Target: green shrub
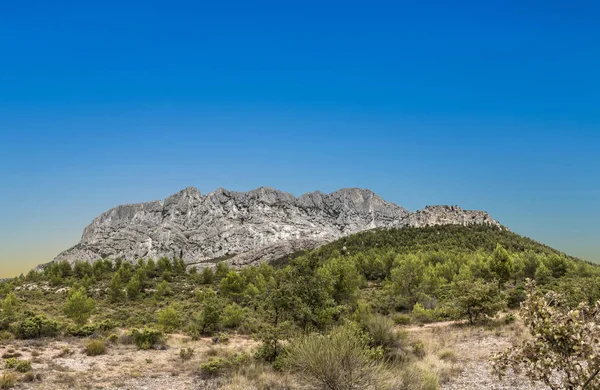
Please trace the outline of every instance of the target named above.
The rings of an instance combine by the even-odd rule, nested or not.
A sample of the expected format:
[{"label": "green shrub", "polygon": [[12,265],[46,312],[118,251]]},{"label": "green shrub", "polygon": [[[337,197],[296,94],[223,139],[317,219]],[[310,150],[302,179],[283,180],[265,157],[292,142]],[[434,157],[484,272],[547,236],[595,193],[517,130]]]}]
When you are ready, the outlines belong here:
[{"label": "green shrub", "polygon": [[419,322],[423,323],[436,322],[439,318],[438,314],[435,310],[429,309],[425,309],[420,303],[416,303],[413,308],[412,313],[413,318]]},{"label": "green shrub", "polygon": [[410,365],[400,373],[401,387],[398,387],[404,390],[437,390],[440,388],[439,383],[439,379],[435,373],[421,368],[414,365]]},{"label": "green shrub", "polygon": [[167,332],[171,332],[179,328],[182,323],[182,319],[180,314],[181,308],[172,305],[162,310],[158,311],[158,321],[162,328]]},{"label": "green shrub", "polygon": [[222,358],[211,358],[209,361],[200,365],[201,374],[205,377],[213,377],[222,374],[225,369],[229,367],[229,362]]},{"label": "green shrub", "polygon": [[85,348],[85,352],[87,356],[96,356],[105,354],[107,352],[107,348],[105,343],[103,340],[95,339],[97,340],[92,340],[86,343]]},{"label": "green shrub", "polygon": [[59,332],[59,326],[57,321],[49,319],[43,315],[34,315],[26,318],[15,326],[14,329],[16,336],[21,339],[31,339],[43,337],[55,337]]},{"label": "green shrub", "polygon": [[14,373],[9,372],[5,372],[1,377],[0,375],[0,389],[8,389],[12,388],[16,385],[17,381],[17,375]]},{"label": "green shrub", "polygon": [[9,342],[13,340],[14,340],[14,336],[11,332],[4,330],[6,331],[0,331],[0,343]]},{"label": "green shrub", "polygon": [[119,336],[118,335],[113,333],[114,334],[110,334],[107,338],[107,342],[111,344],[117,344],[119,340]]},{"label": "green shrub", "polygon": [[76,290],[72,290],[69,292],[69,296],[64,307],[64,311],[65,315],[75,321],[76,324],[81,327],[87,322],[92,313],[95,308],[95,302],[92,298],[88,297],[87,293],[83,287]]},{"label": "green shrub", "polygon": [[505,324],[509,324],[515,322],[516,320],[516,318],[514,314],[510,313],[504,317],[504,320]]},{"label": "green shrub", "polygon": [[230,358],[226,358],[216,357],[212,358],[207,362],[200,365],[201,375],[206,378],[213,377],[221,375],[227,371],[233,370],[238,367],[249,362],[250,358],[248,354],[237,354]]},{"label": "green shrub", "polygon": [[339,389],[379,389],[381,382],[381,365],[373,359],[373,354],[363,336],[358,333],[353,327],[344,326],[333,329],[328,335],[312,334],[298,338],[290,343],[285,361],[288,367],[297,372],[300,378],[316,388]]},{"label": "green shrub", "polygon": [[31,361],[29,360],[19,360],[15,358],[10,358],[5,361],[5,367],[8,369],[13,369],[19,372],[24,373],[28,372],[32,370]]},{"label": "green shrub", "polygon": [[135,344],[138,348],[146,350],[151,348],[155,345],[164,342],[164,336],[162,332],[158,330],[147,327],[142,328],[144,329],[134,329],[131,331],[131,335]]},{"label": "green shrub", "polygon": [[407,325],[411,323],[412,319],[409,315],[400,313],[397,313],[393,315],[392,319],[396,325]]},{"label": "green shrub", "polygon": [[236,303],[228,304],[223,310],[222,317],[222,325],[226,328],[238,328],[242,323],[244,319],[245,313],[243,308]]},{"label": "green shrub", "polygon": [[425,350],[424,345],[421,341],[417,341],[412,344],[412,351],[415,356],[420,359],[424,358],[426,354]]},{"label": "green shrub", "polygon": [[194,354],[194,349],[190,348],[181,348],[179,354],[180,358],[185,361],[190,360]]},{"label": "green shrub", "polygon": [[362,325],[364,330],[369,336],[371,345],[375,347],[382,347],[386,352],[399,346],[401,341],[402,335],[395,330],[393,321],[387,317],[379,315],[371,315],[364,320]]},{"label": "green shrub", "polygon": [[78,326],[69,326],[65,331],[66,334],[71,336],[78,337],[88,337],[96,333],[97,329],[96,325],[92,324],[88,324],[90,325]]},{"label": "green shrub", "polygon": [[215,344],[219,344],[219,343],[223,344],[227,344],[228,343],[230,338],[228,333],[223,332],[219,332],[217,335],[212,338],[212,342]]}]

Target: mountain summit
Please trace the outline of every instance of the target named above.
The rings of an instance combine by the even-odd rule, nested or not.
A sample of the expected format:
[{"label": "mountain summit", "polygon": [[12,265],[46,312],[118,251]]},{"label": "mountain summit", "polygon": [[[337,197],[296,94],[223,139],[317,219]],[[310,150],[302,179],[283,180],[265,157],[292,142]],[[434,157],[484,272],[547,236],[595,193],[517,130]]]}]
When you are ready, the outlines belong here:
[{"label": "mountain summit", "polygon": [[120,258],[133,262],[140,258],[182,258],[188,265],[211,266],[218,259],[227,259],[229,263],[238,266],[273,260],[299,250],[310,249],[349,234],[380,227],[416,227],[446,224],[484,224],[502,226],[485,212],[464,210],[456,206],[429,206],[422,210],[412,213],[397,205],[386,201],[368,189],[346,188],[327,194],[316,191],[296,197],[291,194],[263,186],[248,192],[237,192],[220,189],[203,196],[197,188],[189,187],[163,200],[118,206],[105,212],[96,218],[85,228],[80,243],[59,254],[53,261],[94,261],[101,258],[114,259]]}]

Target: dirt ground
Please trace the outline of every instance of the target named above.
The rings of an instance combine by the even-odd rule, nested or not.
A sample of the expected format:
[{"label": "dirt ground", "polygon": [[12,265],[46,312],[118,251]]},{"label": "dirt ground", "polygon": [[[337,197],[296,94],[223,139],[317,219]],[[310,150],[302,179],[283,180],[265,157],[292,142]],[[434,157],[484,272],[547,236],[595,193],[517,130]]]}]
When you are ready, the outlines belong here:
[{"label": "dirt ground", "polygon": [[[79,339],[16,341],[0,346],[0,355],[19,354],[18,358],[32,360],[33,373],[39,373],[41,378],[29,383],[19,383],[16,389],[139,389],[152,390],[175,389],[220,389],[231,378],[213,379],[203,379],[198,366],[213,356],[223,356],[252,351],[259,343],[247,337],[233,336],[227,344],[215,344],[208,338],[195,341],[186,336],[177,334],[169,337],[166,349],[142,351],[131,345],[110,345],[107,354],[93,357],[86,355],[84,349],[85,340]],[[443,390],[462,390],[505,389],[528,390],[547,389],[543,386],[530,384],[527,378],[510,374],[501,381],[492,373],[489,358],[492,354],[510,346],[512,341],[524,337],[524,329],[517,323],[492,329],[477,327],[458,326],[451,322],[399,328],[407,332],[411,341],[421,341],[427,354],[419,363],[423,369],[437,372]],[[179,357],[180,348],[193,348],[195,352],[190,360],[184,361]],[[6,371],[1,363],[0,376]],[[265,386],[264,388],[283,388]]]}]

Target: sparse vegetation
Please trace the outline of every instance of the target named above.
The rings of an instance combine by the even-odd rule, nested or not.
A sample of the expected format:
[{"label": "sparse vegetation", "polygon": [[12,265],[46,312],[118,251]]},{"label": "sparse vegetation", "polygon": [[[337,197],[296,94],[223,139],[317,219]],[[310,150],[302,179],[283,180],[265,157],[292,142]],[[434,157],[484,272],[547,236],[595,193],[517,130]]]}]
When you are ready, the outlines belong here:
[{"label": "sparse vegetation", "polygon": [[96,356],[105,354],[107,351],[106,343],[102,340],[97,339],[95,340],[91,340],[85,344],[85,352],[87,356]]},{"label": "sparse vegetation", "polygon": [[0,389],[9,389],[14,387],[17,383],[17,376],[15,373],[9,372],[4,372],[0,378]]}]

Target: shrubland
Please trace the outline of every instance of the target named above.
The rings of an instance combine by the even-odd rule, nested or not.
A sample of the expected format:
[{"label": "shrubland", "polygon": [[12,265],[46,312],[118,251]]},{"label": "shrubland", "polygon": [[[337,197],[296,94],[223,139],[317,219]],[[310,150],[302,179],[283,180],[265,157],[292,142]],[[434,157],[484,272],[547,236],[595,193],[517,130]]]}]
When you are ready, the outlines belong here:
[{"label": "shrubland", "polygon": [[[425,353],[423,346],[410,340],[397,326],[442,321],[463,321],[471,326],[488,323],[501,311],[525,307],[523,321],[530,327],[538,326],[530,305],[542,305],[541,297],[553,290],[561,294],[560,305],[549,306],[541,315],[553,320],[580,323],[600,297],[600,267],[577,259],[503,229],[487,226],[439,226],[426,228],[378,229],[349,236],[312,251],[294,254],[271,264],[262,264],[237,270],[223,262],[199,270],[178,259],[141,259],[134,264],[122,260],[49,264],[41,271],[34,271],[0,284],[0,334],[3,339],[53,338],[62,336],[91,337],[99,340],[86,344],[89,356],[105,353],[109,345],[120,340],[146,350],[165,343],[165,333],[180,333],[196,340],[208,338],[219,344],[231,333],[252,337],[260,342],[256,351],[229,357],[213,357],[203,362],[199,372],[205,376],[217,376],[225,372],[237,372],[250,364],[265,365],[282,375],[294,375],[308,386],[331,389],[401,388],[436,389],[440,379],[434,371],[419,363]],[[522,365],[532,347],[524,347],[524,353],[498,356],[499,371]],[[450,363],[456,358],[452,351],[439,351],[436,359]],[[553,351],[556,365],[563,357],[574,355],[572,350]],[[543,330],[547,341],[564,330],[553,327]],[[193,350],[181,349],[181,361],[187,361],[194,355]],[[545,381],[543,374],[527,374],[534,380]],[[589,366],[577,380],[586,376],[595,367]],[[528,279],[536,282],[535,288],[526,283]]]}]

